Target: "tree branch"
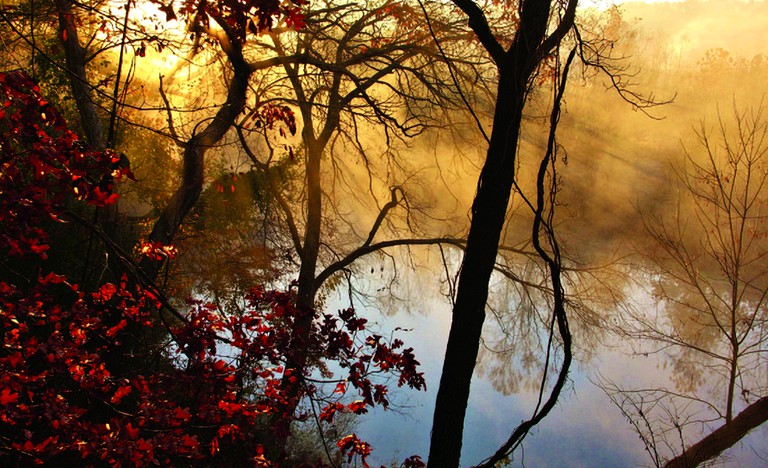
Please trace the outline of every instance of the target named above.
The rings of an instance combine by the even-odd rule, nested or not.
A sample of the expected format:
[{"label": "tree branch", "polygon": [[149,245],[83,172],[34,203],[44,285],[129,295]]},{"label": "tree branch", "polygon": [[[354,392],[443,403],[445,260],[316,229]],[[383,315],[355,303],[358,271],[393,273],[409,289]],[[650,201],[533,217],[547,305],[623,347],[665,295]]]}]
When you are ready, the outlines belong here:
[{"label": "tree branch", "polygon": [[[234,40],[225,21],[220,18],[215,18],[222,30],[212,30],[207,31],[210,36],[218,41],[233,68],[233,77],[228,90],[227,99],[205,128],[199,133],[194,133],[184,147],[182,178],[181,184],[171,198],[168,204],[157,220],[149,236],[150,241],[169,245],[173,240],[185,217],[196,203],[202,191],[204,179],[204,157],[207,150],[214,146],[229,130],[245,106],[249,79],[251,71],[243,55],[242,46]],[[142,269],[150,278],[155,279],[163,263],[145,257],[140,264]]]},{"label": "tree branch", "polygon": [[686,468],[696,466],[716,457],[724,451],[734,445],[751,431],[768,420],[768,397],[763,397],[738,414],[731,422],[725,424],[686,450],[680,455],[667,462],[664,468]]},{"label": "tree branch", "polygon": [[463,11],[468,17],[468,25],[473,30],[483,46],[497,65],[501,65],[505,60],[504,56],[505,52],[502,46],[496,39],[490,27],[484,14],[474,1],[470,0],[453,0],[453,3]]},{"label": "tree branch", "polygon": [[443,244],[452,245],[463,249],[465,245],[465,240],[448,237],[439,237],[437,238],[413,239],[398,239],[386,241],[368,245],[364,245],[351,252],[341,259],[333,263],[327,267],[317,276],[316,283],[318,288],[320,285],[334,274],[340,271],[361,257],[370,253],[390,247],[416,245],[426,245]]},{"label": "tree branch", "polygon": [[179,136],[175,128],[171,111],[171,106],[168,98],[163,87],[163,75],[159,75],[159,93],[164,103],[167,116],[168,128],[170,135],[171,139],[179,146],[183,148],[187,145]]}]

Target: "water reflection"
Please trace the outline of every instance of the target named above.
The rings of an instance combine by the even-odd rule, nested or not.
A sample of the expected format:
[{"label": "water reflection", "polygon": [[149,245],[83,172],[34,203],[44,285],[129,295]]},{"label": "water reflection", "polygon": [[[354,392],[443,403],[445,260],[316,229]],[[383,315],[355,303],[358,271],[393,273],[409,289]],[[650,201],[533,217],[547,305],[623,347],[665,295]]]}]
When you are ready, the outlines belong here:
[{"label": "water reflection", "polygon": [[[665,368],[656,355],[631,355],[633,350],[625,344],[613,342],[600,346],[589,361],[581,363],[572,373],[570,387],[553,411],[526,440],[510,466],[547,467],[618,467],[651,466],[651,460],[645,452],[642,443],[620,411],[593,381],[601,377],[635,388],[646,388],[669,384],[672,370]],[[392,392],[399,409],[392,411],[377,410],[365,416],[357,430],[358,434],[374,446],[374,463],[387,464],[414,454],[426,455],[428,449],[433,407],[449,325],[450,306],[439,301],[433,301],[430,315],[401,313],[387,319],[401,326],[414,329],[405,338],[409,347],[413,346],[426,374],[427,392]],[[522,420],[529,417],[537,396],[535,391],[525,390],[508,397],[497,391],[490,380],[476,375],[472,384],[462,456],[462,466],[469,466],[480,461],[496,450]],[[760,427],[731,451],[720,466],[737,467],[765,466],[765,442],[768,430]]]},{"label": "water reflection", "polygon": [[[637,466],[651,463],[633,429],[607,395],[589,379],[601,378],[629,389],[658,389],[677,383],[680,389],[694,389],[711,382],[709,377],[683,366],[665,367],[666,361],[659,354],[633,356],[630,342],[604,343],[628,284],[624,260],[626,252],[650,246],[639,211],[675,216],[669,164],[681,155],[679,141],[700,118],[713,118],[717,102],[729,102],[736,93],[742,102],[763,92],[768,61],[759,58],[768,14],[753,4],[738,9],[719,6],[720,2],[697,3],[693,6],[629,7],[616,32],[621,36],[622,53],[633,56],[633,64],[644,71],[636,80],[662,97],[677,93],[677,102],[658,111],[662,121],[654,121],[628,107],[597,80],[585,79],[586,86],[567,90],[567,112],[562,119],[560,139],[568,151],[568,164],[562,169],[562,206],[558,207],[559,232],[569,255],[570,281],[572,317],[580,365],[572,371],[569,389],[560,403],[527,440],[512,465],[541,466]],[[530,286],[524,288],[499,275],[495,280],[484,342],[469,404],[463,459],[465,465],[479,461],[494,451],[535,405],[549,325],[547,294],[538,289],[547,284],[540,267],[511,256],[508,267]],[[427,452],[433,407],[450,320],[450,305],[443,295],[450,291],[450,279],[458,266],[460,255],[449,257],[446,276],[440,267],[420,271],[421,280],[400,279],[401,287],[410,287],[412,291],[393,291],[396,263],[408,264],[395,255],[359,268],[361,272],[370,270],[372,279],[355,279],[355,288],[377,291],[378,307],[389,314],[386,318],[373,309],[366,314],[387,330],[397,327],[414,329],[405,339],[423,365],[429,389],[426,393],[392,392],[400,410],[376,411],[366,417],[358,433],[374,445],[379,464]],[[474,185],[466,180],[477,180],[471,158],[455,156],[458,162],[439,168],[446,187],[416,187],[433,196],[438,209],[430,215],[443,221],[451,233],[461,231]],[[758,466],[768,464],[751,451],[753,446],[765,457],[766,428],[758,430],[732,454],[727,464],[735,466]],[[521,175],[531,170],[540,155],[542,128],[529,125],[521,145]],[[529,237],[529,218],[519,199],[515,199],[515,222],[505,231],[505,244],[518,245]],[[689,310],[676,313],[677,332],[696,335],[702,329],[684,325],[697,317]],[[657,310],[647,292],[629,288],[644,315]],[[702,308],[666,282],[666,295]],[[452,154],[453,149],[428,141],[434,152]],[[423,163],[433,172],[431,156],[426,163],[414,155],[414,168]],[[696,340],[713,341],[702,333]],[[433,289],[423,287],[429,278]],[[649,283],[636,275],[632,280]],[[585,265],[603,267],[591,271]]]}]

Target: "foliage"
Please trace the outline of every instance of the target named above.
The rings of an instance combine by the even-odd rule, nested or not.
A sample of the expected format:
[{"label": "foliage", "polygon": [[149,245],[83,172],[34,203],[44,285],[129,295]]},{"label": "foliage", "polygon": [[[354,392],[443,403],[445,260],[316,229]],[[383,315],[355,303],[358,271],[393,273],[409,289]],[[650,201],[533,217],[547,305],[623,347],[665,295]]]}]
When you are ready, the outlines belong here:
[{"label": "foliage", "polygon": [[[230,28],[235,39],[243,43],[248,32],[256,34],[272,30],[278,17],[285,17],[289,27],[301,28],[304,24],[304,17],[300,10],[301,6],[307,4],[307,0],[263,0],[244,3],[237,0],[220,0],[216,2],[210,2],[195,0],[185,0],[182,4],[181,13],[194,18],[195,22],[205,27],[211,17],[217,17],[223,19]],[[157,2],[166,12],[167,19],[176,18],[171,6],[167,6]]]},{"label": "foliage", "polygon": [[[247,308],[241,315],[223,316],[214,305],[191,301],[186,315],[177,314],[178,324],[173,327],[165,317],[162,298],[151,288],[142,288],[126,274],[118,284],[105,283],[93,291],[82,290],[61,274],[40,274],[25,288],[10,281],[0,281],[0,319],[3,329],[3,347],[0,353],[0,459],[7,464],[49,463],[63,465],[172,465],[185,464],[270,466],[263,449],[280,426],[267,427],[267,417],[295,409],[294,399],[310,398],[321,403],[320,420],[329,425],[338,412],[362,414],[375,405],[388,406],[388,386],[375,380],[377,374],[397,375],[397,385],[424,390],[425,382],[410,348],[403,349],[402,341],[364,333],[366,322],[350,309],[322,316],[299,342],[293,337],[294,322],[316,312],[295,306],[295,293],[253,288],[245,300]],[[100,207],[115,203],[112,180],[129,172],[113,166],[120,160],[112,153],[90,151],[67,127],[55,109],[44,100],[33,81],[21,73],[0,74],[2,96],[0,202],[2,208],[0,245],[7,254],[42,262],[55,242],[38,224],[44,218],[63,223],[69,214],[65,206],[73,197]],[[286,377],[300,383],[301,393],[287,395],[282,385],[284,362],[298,349],[309,354],[328,380],[334,376],[322,362],[334,360],[344,378],[335,380],[332,393],[323,396],[321,384],[313,384],[309,373]],[[123,355],[137,328],[165,327],[170,338],[164,347]],[[337,447],[350,460],[360,457],[364,465],[371,448],[352,434],[341,439]],[[344,397],[351,388],[362,399],[346,404]],[[418,466],[413,456],[405,466]]]},{"label": "foliage", "polygon": [[64,203],[71,198],[76,198],[94,205],[107,205],[115,202],[118,196],[112,192],[114,180],[130,173],[128,169],[118,167],[119,156],[110,151],[96,152],[87,148],[67,126],[59,114],[41,94],[38,86],[21,72],[0,74],[0,100],[2,104],[0,111],[0,165],[2,171],[0,175],[0,222],[3,226],[3,234],[0,238],[0,248],[10,256],[38,255],[45,259],[48,246],[48,236],[39,225],[43,220],[58,220]]}]

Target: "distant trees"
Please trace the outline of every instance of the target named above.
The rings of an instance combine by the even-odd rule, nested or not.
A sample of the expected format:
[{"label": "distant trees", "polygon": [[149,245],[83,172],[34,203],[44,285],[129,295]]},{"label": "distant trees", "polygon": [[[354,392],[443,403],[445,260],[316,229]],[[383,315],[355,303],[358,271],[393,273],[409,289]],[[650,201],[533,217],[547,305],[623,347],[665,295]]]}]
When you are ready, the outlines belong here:
[{"label": "distant trees", "polygon": [[[696,133],[700,149],[686,152],[685,164],[676,169],[680,197],[675,211],[668,217],[650,213],[646,214],[646,227],[654,243],[645,254],[651,263],[650,272],[654,294],[661,306],[660,311],[639,310],[631,314],[624,332],[639,340],[640,346],[667,357],[672,367],[676,389],[635,390],[612,387],[610,393],[633,421],[657,465],[664,463],[656,445],[665,444],[676,456],[664,466],[695,466],[717,456],[759,425],[768,420],[767,387],[765,381],[765,371],[768,355],[768,268],[765,263],[768,258],[768,125],[763,104],[745,111],[734,106],[731,117],[719,114],[713,128],[703,122]],[[700,422],[707,428],[722,424],[696,444],[690,441],[700,434]],[[703,416],[682,418],[677,414],[685,409]],[[659,414],[662,408],[666,409],[667,416]]]}]

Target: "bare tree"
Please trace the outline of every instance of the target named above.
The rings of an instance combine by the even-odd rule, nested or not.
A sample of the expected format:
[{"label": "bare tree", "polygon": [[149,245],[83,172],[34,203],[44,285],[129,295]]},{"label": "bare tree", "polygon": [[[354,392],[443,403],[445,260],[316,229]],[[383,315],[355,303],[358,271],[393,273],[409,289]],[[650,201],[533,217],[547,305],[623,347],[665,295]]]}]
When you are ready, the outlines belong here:
[{"label": "bare tree", "polygon": [[[645,216],[646,227],[654,242],[653,249],[645,253],[649,261],[654,295],[661,303],[661,313],[638,311],[631,313],[626,332],[652,351],[663,354],[672,364],[676,389],[623,392],[620,403],[638,408],[638,398],[665,401],[665,408],[701,407],[700,416],[684,415],[669,422],[675,429],[680,444],[666,443],[670,448],[682,446],[681,452],[665,466],[694,466],[715,457],[767,420],[765,368],[768,351],[768,313],[766,306],[768,291],[768,247],[766,183],[768,179],[768,123],[765,117],[765,105],[761,105],[748,111],[739,111],[734,104],[731,119],[719,114],[714,130],[703,123],[696,132],[700,151],[686,152],[685,164],[676,171],[680,192],[676,212],[670,217],[649,214]],[[702,427],[711,427],[721,422],[721,426],[704,437],[692,424],[705,423]],[[647,408],[645,412],[628,411],[650,419]],[[650,438],[646,425],[644,438]],[[660,438],[670,434],[655,434]],[[689,441],[701,437],[695,444]]]},{"label": "bare tree", "polygon": [[[431,34],[423,25],[421,11],[408,2],[386,1],[354,4],[320,3],[306,15],[306,26],[295,35],[271,34],[259,44],[269,54],[252,63],[257,101],[245,117],[243,125],[265,113],[296,110],[301,145],[298,150],[271,140],[269,125],[239,127],[240,144],[276,202],[289,240],[284,247],[296,261],[298,270],[297,290],[299,306],[311,311],[316,305],[318,292],[327,281],[344,272],[349,280],[350,266],[361,257],[392,247],[437,244],[464,245],[460,239],[451,237],[423,237],[415,230],[419,204],[407,187],[414,176],[398,150],[429,127],[442,124],[440,113],[456,108],[457,98],[450,83],[445,83],[446,63],[433,44],[433,33],[448,45],[464,40],[445,10],[435,7]],[[286,370],[284,382],[287,395],[297,394],[295,386],[303,384],[292,376],[301,375],[310,357],[299,345]],[[295,324],[294,339],[299,343],[315,316],[311,313]],[[362,208],[375,210],[371,221],[351,215]],[[294,182],[287,183],[282,176],[288,171],[294,171]],[[475,73],[472,63],[467,62],[464,73]],[[283,425],[290,423],[289,417],[274,420]]]}]

